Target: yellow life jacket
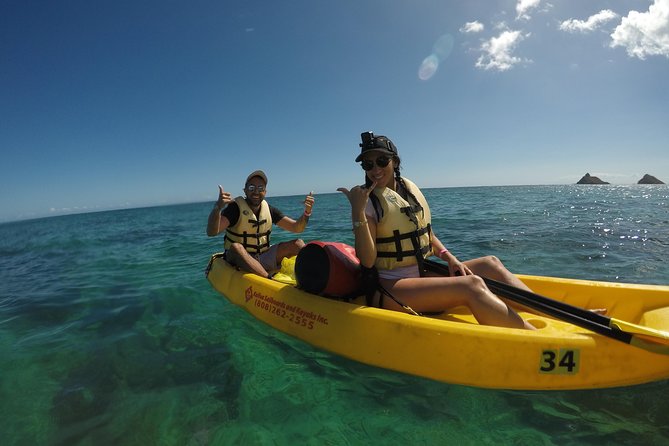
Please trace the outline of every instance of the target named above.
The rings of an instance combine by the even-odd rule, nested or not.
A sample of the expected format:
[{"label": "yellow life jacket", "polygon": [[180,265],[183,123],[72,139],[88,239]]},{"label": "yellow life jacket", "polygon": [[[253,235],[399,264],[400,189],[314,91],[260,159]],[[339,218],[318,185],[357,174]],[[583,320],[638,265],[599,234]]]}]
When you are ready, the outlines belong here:
[{"label": "yellow life jacket", "polygon": [[[431,214],[428,204],[419,188],[412,181],[402,178],[408,191],[409,201],[405,200],[400,194],[389,188],[377,189],[373,191],[383,212],[377,225],[376,244],[377,254],[375,265],[378,269],[390,270],[399,267],[413,265],[431,254]],[[417,203],[411,198],[411,194],[415,197]]]},{"label": "yellow life jacket", "polygon": [[224,241],[224,246],[227,251],[233,242],[241,243],[248,252],[252,254],[256,254],[264,252],[270,248],[270,236],[272,224],[272,219],[268,203],[263,200],[261,204],[259,215],[257,218],[244,198],[240,196],[234,199],[239,207],[239,217],[236,224],[227,228]]}]

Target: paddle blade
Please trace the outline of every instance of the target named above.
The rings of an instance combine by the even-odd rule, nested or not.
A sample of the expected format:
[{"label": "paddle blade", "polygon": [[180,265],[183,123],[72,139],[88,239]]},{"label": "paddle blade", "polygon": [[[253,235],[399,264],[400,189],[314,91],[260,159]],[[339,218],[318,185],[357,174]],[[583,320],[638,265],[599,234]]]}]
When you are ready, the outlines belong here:
[{"label": "paddle blade", "polygon": [[644,326],[639,325],[613,318],[611,318],[609,325],[612,327],[625,332],[641,336],[645,339],[649,341],[661,344],[669,345],[669,333],[665,331],[659,330]]}]

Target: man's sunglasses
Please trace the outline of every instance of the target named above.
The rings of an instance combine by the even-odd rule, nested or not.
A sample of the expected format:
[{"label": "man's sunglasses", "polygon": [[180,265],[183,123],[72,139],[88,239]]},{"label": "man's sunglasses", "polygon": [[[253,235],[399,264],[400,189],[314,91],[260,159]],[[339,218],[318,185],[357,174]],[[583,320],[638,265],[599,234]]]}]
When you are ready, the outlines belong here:
[{"label": "man's sunglasses", "polygon": [[[391,159],[390,157],[384,156],[380,156],[376,158],[375,162],[378,167],[383,168],[387,167]],[[374,167],[374,161],[367,159],[363,159],[361,163],[362,170],[369,171]]]},{"label": "man's sunglasses", "polygon": [[262,185],[256,186],[252,184],[246,186],[246,191],[250,192],[252,193],[256,191],[261,192],[265,191],[265,186]]}]

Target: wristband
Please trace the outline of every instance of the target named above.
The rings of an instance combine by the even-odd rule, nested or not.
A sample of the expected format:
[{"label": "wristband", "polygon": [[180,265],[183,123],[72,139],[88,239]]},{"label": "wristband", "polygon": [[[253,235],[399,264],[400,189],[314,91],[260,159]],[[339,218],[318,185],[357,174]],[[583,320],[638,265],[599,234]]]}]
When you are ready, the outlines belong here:
[{"label": "wristband", "polygon": [[449,253],[448,249],[444,248],[445,249],[440,250],[438,254],[438,257],[441,258],[444,253]]},{"label": "wristband", "polygon": [[367,220],[362,220],[364,221],[354,221],[353,224],[353,230],[358,229],[358,228],[367,224]]},{"label": "wristband", "polygon": [[312,214],[312,212],[307,213],[307,211],[305,210],[303,215],[306,217],[310,217]]}]

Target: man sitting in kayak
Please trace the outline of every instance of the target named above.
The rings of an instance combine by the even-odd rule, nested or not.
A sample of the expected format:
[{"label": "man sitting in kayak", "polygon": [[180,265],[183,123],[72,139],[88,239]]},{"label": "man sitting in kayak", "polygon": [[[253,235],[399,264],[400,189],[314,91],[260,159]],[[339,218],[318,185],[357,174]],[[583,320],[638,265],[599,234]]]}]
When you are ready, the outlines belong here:
[{"label": "man sitting in kayak", "polygon": [[[535,329],[530,323],[523,320],[515,310],[489,290],[481,276],[486,276],[525,289],[529,289],[517,278],[493,255],[462,262],[444,247],[432,230],[430,209],[420,189],[409,180],[400,176],[400,159],[395,145],[386,137],[367,132],[362,134],[361,154],[356,158],[365,172],[365,185],[338,189],[345,194],[351,203],[356,252],[364,271],[371,272],[376,289],[368,294],[368,304],[397,311],[440,312],[461,305],[467,306],[480,324],[516,328]],[[425,272],[423,262],[429,255],[435,255],[448,263],[449,277],[431,276]]]},{"label": "man sitting in kayak", "polygon": [[268,278],[271,273],[279,269],[283,258],[296,255],[305,244],[300,238],[272,245],[270,243],[271,228],[273,223],[281,228],[294,233],[301,233],[307,225],[314,202],[313,192],[306,196],[304,213],[296,220],[284,215],[280,210],[270,205],[265,201],[267,178],[263,171],[257,170],[249,175],[244,186],[245,197],[234,198],[219,185],[219,197],[208,218],[207,236],[215,236],[225,231],[225,260],[241,269]]}]

